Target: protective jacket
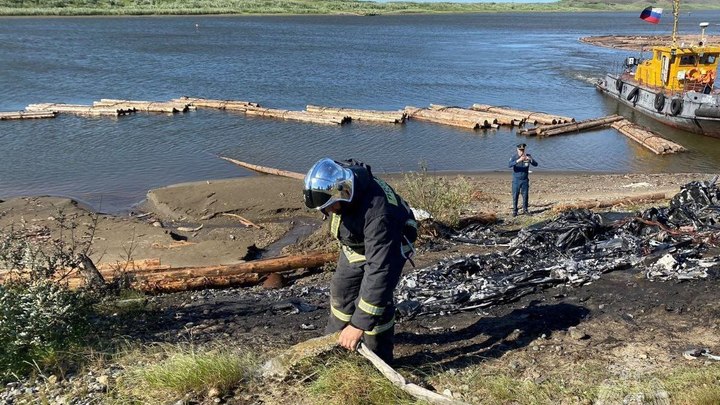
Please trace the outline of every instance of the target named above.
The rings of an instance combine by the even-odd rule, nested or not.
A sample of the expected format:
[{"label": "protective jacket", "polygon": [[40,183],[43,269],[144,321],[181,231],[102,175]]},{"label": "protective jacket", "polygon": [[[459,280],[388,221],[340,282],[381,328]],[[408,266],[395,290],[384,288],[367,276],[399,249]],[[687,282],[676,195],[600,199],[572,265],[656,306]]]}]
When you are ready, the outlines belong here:
[{"label": "protective jacket", "polygon": [[[343,205],[340,215],[332,214],[331,231],[341,244],[343,260],[351,266],[362,268],[362,279],[358,290],[352,287],[357,297],[335,297],[331,300],[332,314],[337,318],[365,331],[372,331],[391,308],[394,316],[393,294],[408,254],[417,235],[417,227],[413,214],[406,202],[384,181],[373,176],[370,167],[356,161],[342,162],[354,173],[355,193],[352,201]],[[342,308],[337,308],[332,302],[337,302]]]}]

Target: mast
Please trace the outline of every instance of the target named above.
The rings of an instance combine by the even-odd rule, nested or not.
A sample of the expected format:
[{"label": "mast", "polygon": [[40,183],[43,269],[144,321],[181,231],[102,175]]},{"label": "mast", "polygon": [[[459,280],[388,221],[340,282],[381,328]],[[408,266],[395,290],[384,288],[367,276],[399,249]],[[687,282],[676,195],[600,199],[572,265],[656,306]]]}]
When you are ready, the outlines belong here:
[{"label": "mast", "polygon": [[677,34],[678,20],[679,14],[680,0],[673,0],[673,14],[674,22],[673,20],[672,41],[672,46],[673,48],[677,46]]}]

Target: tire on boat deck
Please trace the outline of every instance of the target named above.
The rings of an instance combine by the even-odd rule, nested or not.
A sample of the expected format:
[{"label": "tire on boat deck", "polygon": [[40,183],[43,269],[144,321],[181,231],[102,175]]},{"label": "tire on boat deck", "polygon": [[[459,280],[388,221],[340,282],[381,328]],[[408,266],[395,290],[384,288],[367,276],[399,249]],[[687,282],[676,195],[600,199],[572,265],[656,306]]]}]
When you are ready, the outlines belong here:
[{"label": "tire on boat deck", "polygon": [[664,108],[665,104],[665,95],[662,93],[657,93],[654,100],[654,106],[658,112],[662,112]]},{"label": "tire on boat deck", "polygon": [[632,101],[634,105],[637,102],[639,98],[639,87],[635,87],[634,89],[629,92],[626,98],[628,101]]},{"label": "tire on boat deck", "polygon": [[615,87],[618,92],[621,93],[623,86],[624,83],[619,78],[617,79],[616,80]]},{"label": "tire on boat deck", "polygon": [[671,109],[671,114],[675,116],[681,113],[683,108],[683,100],[679,98],[673,98],[671,102],[671,106],[670,111]]}]

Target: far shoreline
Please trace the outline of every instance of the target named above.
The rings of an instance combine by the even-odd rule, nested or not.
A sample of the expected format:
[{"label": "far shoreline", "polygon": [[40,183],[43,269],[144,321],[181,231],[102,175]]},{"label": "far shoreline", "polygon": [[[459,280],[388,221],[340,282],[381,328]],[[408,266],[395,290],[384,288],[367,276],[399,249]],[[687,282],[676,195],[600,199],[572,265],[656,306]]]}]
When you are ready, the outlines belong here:
[{"label": "far shoreline", "polygon": [[[576,6],[563,6],[561,1],[546,3],[536,3],[532,2],[520,3],[511,2],[503,3],[449,3],[459,7],[453,10],[433,9],[434,5],[444,3],[410,3],[406,4],[423,4],[430,8],[419,10],[415,9],[355,11],[348,10],[324,12],[316,11],[293,10],[285,12],[250,12],[231,9],[211,9],[205,12],[182,8],[171,8],[163,10],[151,9],[140,9],[124,10],[120,8],[76,8],[70,7],[40,8],[14,8],[6,7],[0,8],[0,18],[43,18],[52,17],[56,18],[99,17],[273,17],[330,16],[365,17],[439,15],[497,14],[501,13],[516,14],[539,13],[590,13],[613,12],[633,12],[641,10],[633,4],[627,5],[618,4],[601,8]],[[720,10],[720,4],[689,4],[682,7],[681,12],[688,12],[715,11]],[[369,3],[373,4],[387,4],[385,3]]]}]

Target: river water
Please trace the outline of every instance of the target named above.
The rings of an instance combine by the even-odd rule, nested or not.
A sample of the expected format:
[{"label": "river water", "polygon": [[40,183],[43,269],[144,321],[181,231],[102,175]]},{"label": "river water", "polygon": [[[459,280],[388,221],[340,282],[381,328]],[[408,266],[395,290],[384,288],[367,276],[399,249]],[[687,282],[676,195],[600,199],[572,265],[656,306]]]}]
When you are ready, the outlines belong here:
[{"label": "river water", "polygon": [[[638,19],[638,13],[553,13],[408,16],[176,17],[90,18],[0,18],[0,111],[17,111],[32,103],[53,102],[88,104],[103,98],[165,101],[180,96],[255,101],[266,107],[301,110],[306,104],[373,109],[400,109],[406,106],[493,104],[571,116],[579,120],[627,111],[600,95],[591,84],[632,52],[598,48],[578,42],[578,37],[613,34],[669,34],[671,16],[655,27]],[[70,196],[108,212],[121,211],[142,200],[148,189],[179,182],[252,175],[216,157],[222,155],[262,165],[303,172],[320,157],[358,158],[372,165],[376,173],[416,170],[422,161],[433,171],[504,171],[516,144],[524,141],[540,164],[538,171],[647,172],[715,171],[720,163],[720,141],[676,131],[640,117],[636,119],[689,148],[689,152],[675,156],[656,156],[611,129],[544,139],[519,137],[513,130],[472,131],[418,122],[395,126],[354,123],[341,127],[279,121],[211,110],[201,110],[173,116],[140,114],[115,119],[62,116],[48,120],[0,121],[0,198],[44,194]],[[697,34],[699,21],[709,21],[708,34],[718,34],[720,11],[683,13],[680,32]]]}]

